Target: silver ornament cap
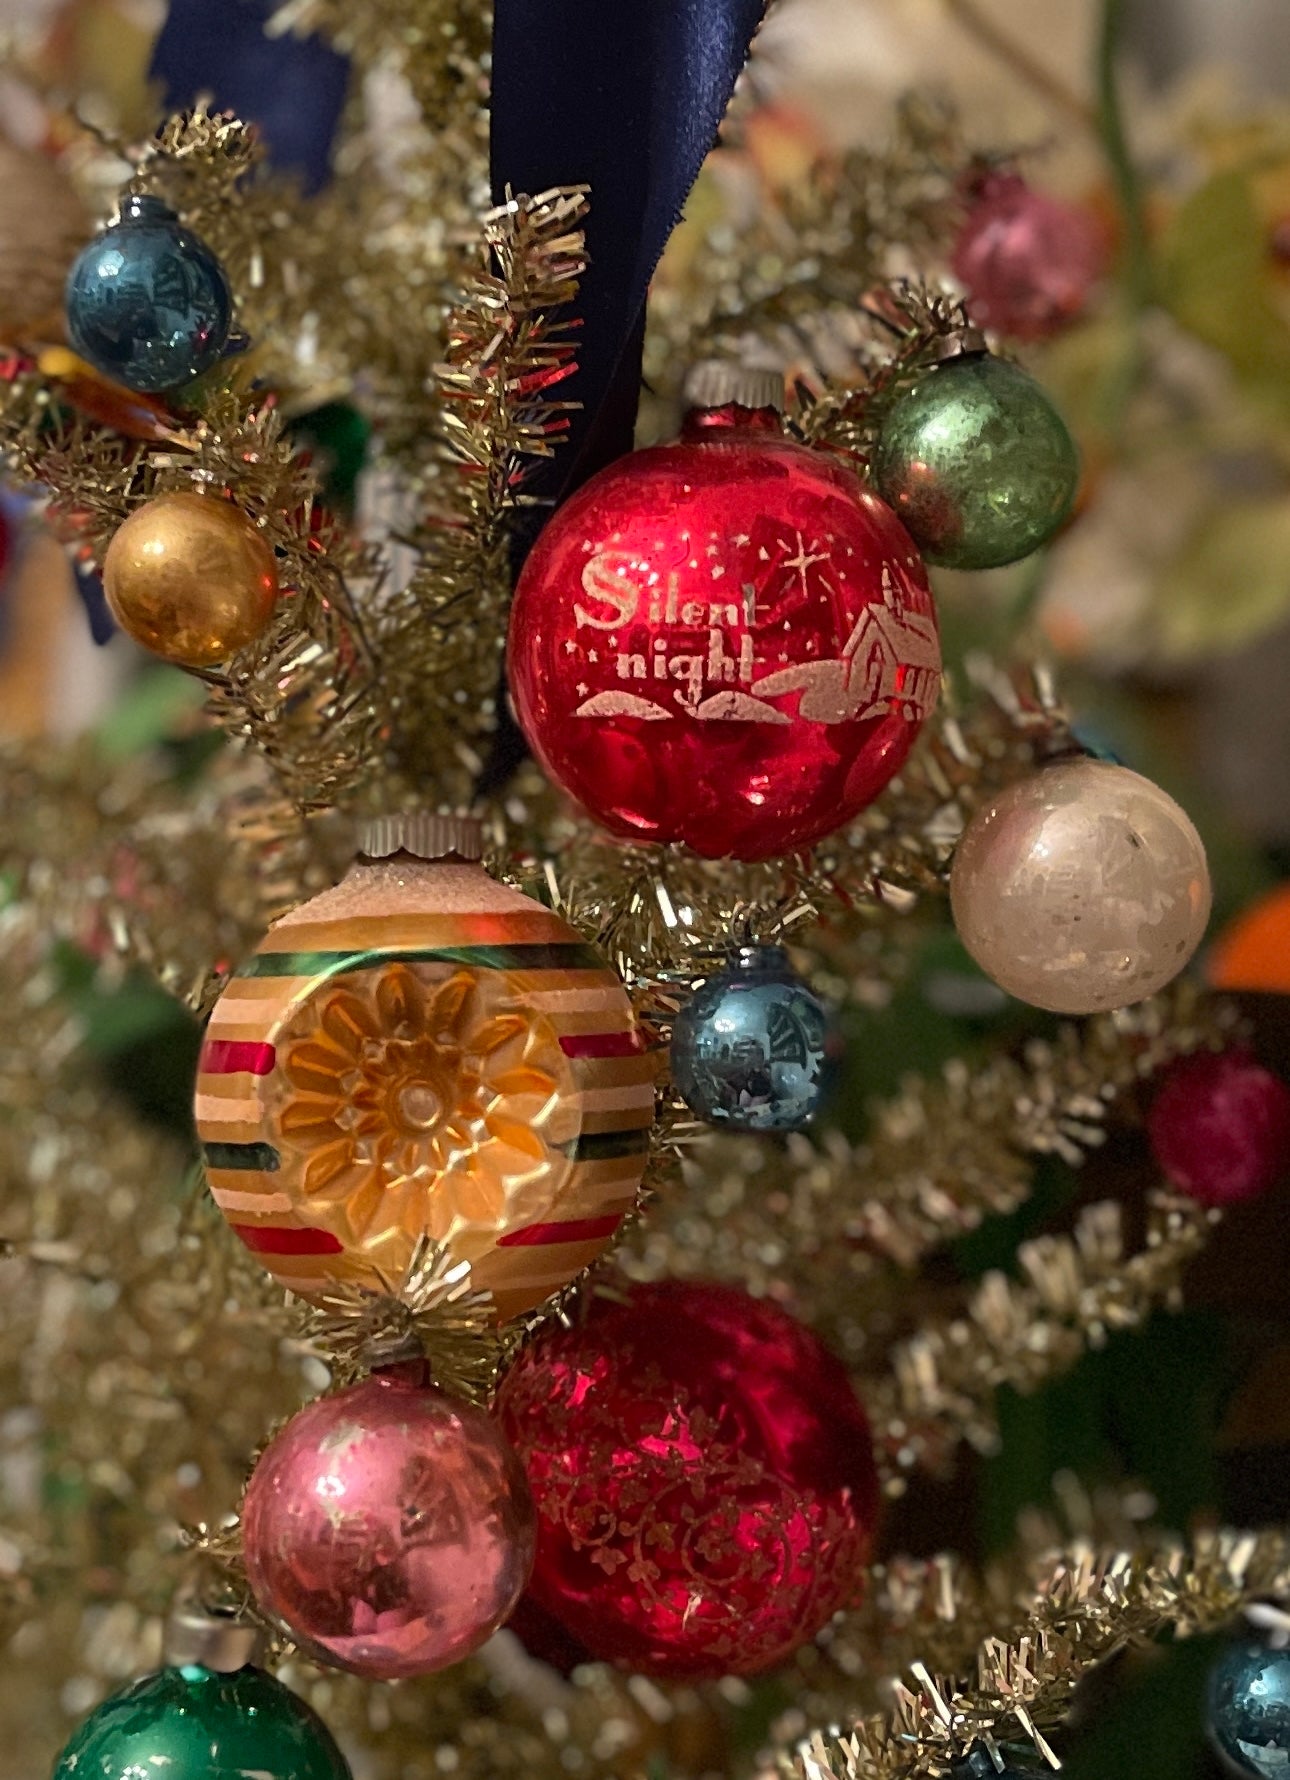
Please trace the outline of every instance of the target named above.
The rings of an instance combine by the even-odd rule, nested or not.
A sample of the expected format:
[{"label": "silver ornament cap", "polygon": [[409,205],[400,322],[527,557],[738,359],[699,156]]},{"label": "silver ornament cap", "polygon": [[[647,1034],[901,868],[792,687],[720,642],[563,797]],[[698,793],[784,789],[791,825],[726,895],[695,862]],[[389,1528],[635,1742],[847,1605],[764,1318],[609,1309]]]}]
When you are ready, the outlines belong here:
[{"label": "silver ornament cap", "polygon": [[190,1599],[177,1602],[167,1617],[163,1641],[163,1660],[167,1667],[199,1666],[214,1672],[232,1674],[263,1659],[265,1647],[264,1634],[259,1628],[234,1615],[212,1611]]},{"label": "silver ornament cap", "polygon": [[478,861],[483,855],[483,826],[478,819],[462,815],[449,815],[427,812],[407,812],[370,818],[360,826],[358,841],[359,857],[379,861],[403,852],[425,862],[435,862],[453,858],[468,861]]},{"label": "silver ornament cap", "polygon": [[781,412],[785,404],[783,375],[778,371],[744,365],[734,360],[714,360],[699,361],[691,368],[684,383],[684,400],[688,408],[711,409],[734,405],[750,409],[772,408]]}]

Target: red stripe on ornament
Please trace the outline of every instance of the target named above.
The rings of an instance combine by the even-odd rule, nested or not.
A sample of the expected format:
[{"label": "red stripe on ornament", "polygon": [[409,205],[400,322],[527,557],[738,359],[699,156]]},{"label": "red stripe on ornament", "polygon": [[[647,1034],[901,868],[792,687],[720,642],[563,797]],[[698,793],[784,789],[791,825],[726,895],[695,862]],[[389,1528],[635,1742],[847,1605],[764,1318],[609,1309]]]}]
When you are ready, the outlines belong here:
[{"label": "red stripe on ornament", "polygon": [[643,1051],[644,1045],[638,1033],[633,1030],[586,1034],[571,1034],[560,1037],[560,1045],[564,1054],[571,1058],[606,1058],[637,1054]]},{"label": "red stripe on ornament", "polygon": [[267,1076],[275,1067],[275,1049],[272,1043],[248,1041],[207,1040],[202,1049],[200,1061],[200,1071],[213,1074],[250,1073],[257,1076]]},{"label": "red stripe on ornament", "polygon": [[593,1218],[533,1225],[510,1233],[500,1238],[497,1245],[500,1249],[522,1246],[537,1246],[591,1240],[612,1234],[622,1222],[622,1213]]},{"label": "red stripe on ornament", "polygon": [[269,1226],[247,1226],[232,1224],[232,1229],[247,1247],[255,1253],[286,1256],[297,1255],[336,1254],[343,1252],[343,1244],[329,1232],[311,1228],[297,1229]]}]

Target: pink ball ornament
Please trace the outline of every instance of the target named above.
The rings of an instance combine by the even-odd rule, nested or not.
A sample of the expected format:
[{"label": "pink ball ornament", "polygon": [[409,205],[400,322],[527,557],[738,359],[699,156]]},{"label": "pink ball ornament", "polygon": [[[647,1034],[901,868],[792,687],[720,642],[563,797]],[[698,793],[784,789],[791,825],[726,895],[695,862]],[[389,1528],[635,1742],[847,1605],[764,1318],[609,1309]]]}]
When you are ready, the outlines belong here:
[{"label": "pink ball ornament", "polygon": [[321,1660],[369,1678],[394,1679],[437,1671],[469,1657],[506,1619],[528,1580],[535,1548],[535,1512],[522,1467],[489,1415],[398,1372],[375,1375],[301,1410],[265,1449],[247,1486],[242,1517],[246,1566],[260,1606],[283,1623],[302,1647]]},{"label": "pink ball ornament", "polygon": [[980,180],[951,257],[952,270],[965,288],[973,322],[1019,341],[1038,341],[1056,334],[1082,314],[1093,286],[1105,272],[1107,255],[1103,233],[1092,213],[1033,189],[1016,173],[993,173]]},{"label": "pink ball ornament", "polygon": [[1199,1052],[1176,1061],[1165,1072],[1146,1120],[1153,1155],[1171,1185],[1206,1206],[1227,1206],[1256,1198],[1290,1173],[1290,1088],[1241,1047],[1219,1053]]}]

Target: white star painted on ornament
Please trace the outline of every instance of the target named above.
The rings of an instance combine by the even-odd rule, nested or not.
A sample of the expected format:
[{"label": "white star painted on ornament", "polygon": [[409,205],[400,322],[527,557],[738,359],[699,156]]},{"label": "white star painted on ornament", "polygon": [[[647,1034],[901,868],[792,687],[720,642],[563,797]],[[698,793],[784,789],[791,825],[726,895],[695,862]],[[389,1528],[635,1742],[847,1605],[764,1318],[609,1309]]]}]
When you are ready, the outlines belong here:
[{"label": "white star painted on ornament", "polygon": [[587,650],[587,659],[590,664],[595,664],[599,662],[600,657],[598,651],[594,649]]},{"label": "white star painted on ornament", "polygon": [[717,580],[723,577],[726,572],[725,564],[717,564],[712,567],[711,574],[712,579]]},{"label": "white star painted on ornament", "polygon": [[828,552],[823,550],[808,551],[803,535],[799,530],[797,534],[798,542],[798,550],[796,555],[785,559],[784,566],[798,573],[803,593],[807,591],[807,571],[814,563],[828,561]]},{"label": "white star painted on ornament", "polygon": [[750,535],[741,533],[734,536],[732,541],[738,547],[747,546],[750,542]]},{"label": "white star painted on ornament", "polygon": [[579,683],[576,687],[576,692],[579,697],[585,697],[589,691],[589,687],[584,683]]},{"label": "white star painted on ornament", "polygon": [[574,639],[567,639],[564,644],[564,650],[566,654],[570,654],[575,653],[578,645]]}]

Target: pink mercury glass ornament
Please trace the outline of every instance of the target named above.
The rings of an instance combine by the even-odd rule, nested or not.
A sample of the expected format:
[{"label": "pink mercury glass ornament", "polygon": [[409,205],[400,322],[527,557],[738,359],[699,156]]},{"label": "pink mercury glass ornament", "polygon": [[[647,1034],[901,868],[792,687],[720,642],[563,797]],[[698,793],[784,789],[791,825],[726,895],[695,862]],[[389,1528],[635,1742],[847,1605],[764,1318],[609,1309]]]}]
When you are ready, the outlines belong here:
[{"label": "pink mercury glass ornament", "polygon": [[965,287],[972,322],[1017,340],[1038,341],[1056,334],[1082,314],[1093,286],[1106,270],[1106,242],[1093,214],[1036,190],[1014,173],[989,173],[974,188],[972,204],[950,258],[954,274]]},{"label": "pink mercury glass ornament", "polygon": [[1290,1088],[1243,1047],[1216,1053],[1201,1051],[1178,1059],[1165,1071],[1147,1117],[1147,1131],[1155,1159],[1173,1186],[1204,1205],[1221,1207],[1256,1198],[1290,1175]]},{"label": "pink mercury glass ornament", "polygon": [[504,1622],[528,1580],[535,1551],[535,1512],[522,1467],[496,1425],[485,1413],[417,1382],[414,1373],[400,1371],[375,1375],[306,1407],[287,1424],[261,1456],[247,1488],[242,1517],[247,1572],[259,1605],[284,1623],[298,1642],[319,1659],[369,1678],[396,1679],[437,1671],[467,1658]]}]

